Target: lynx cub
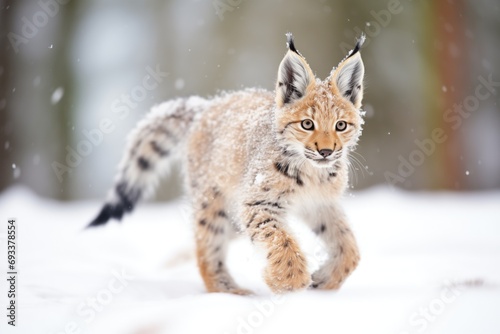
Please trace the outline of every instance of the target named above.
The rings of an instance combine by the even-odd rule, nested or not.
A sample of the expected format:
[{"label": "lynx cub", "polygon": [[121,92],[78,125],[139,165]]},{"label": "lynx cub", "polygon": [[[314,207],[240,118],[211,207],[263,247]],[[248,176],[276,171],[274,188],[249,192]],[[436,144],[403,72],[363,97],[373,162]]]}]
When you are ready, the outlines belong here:
[{"label": "lynx cub", "polygon": [[[187,190],[192,200],[196,238],[198,266],[208,291],[244,294],[250,292],[240,288],[229,274],[225,262],[227,245],[235,230],[245,233],[253,243],[264,247],[267,255],[267,264],[264,274],[265,281],[274,292],[280,293],[308,288],[337,289],[357,266],[359,259],[358,248],[345,216],[337,201],[346,188],[348,180],[348,152],[354,149],[360,135],[363,122],[360,109],[363,93],[364,66],[359,51],[365,39],[362,35],[355,47],[324,81],[317,79],[303,56],[297,51],[291,34],[287,34],[288,50],[279,67],[275,93],[254,89],[227,93],[209,100],[196,97],[182,98],[165,102],[154,108],[132,133],[114,186],[105,205],[90,226],[99,226],[112,218],[121,219],[124,213],[130,212],[139,200],[152,194],[160,176],[174,157],[182,161]],[[312,276],[308,271],[306,259],[296,240],[289,230],[286,219],[288,212],[300,216],[327,245],[329,258]]]}]

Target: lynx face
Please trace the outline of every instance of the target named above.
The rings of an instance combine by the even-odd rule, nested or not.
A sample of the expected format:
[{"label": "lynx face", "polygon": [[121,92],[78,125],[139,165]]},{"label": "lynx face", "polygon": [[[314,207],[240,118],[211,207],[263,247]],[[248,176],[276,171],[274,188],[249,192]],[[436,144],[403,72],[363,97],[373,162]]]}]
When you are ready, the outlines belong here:
[{"label": "lynx face", "polygon": [[362,120],[359,111],[350,103],[342,98],[328,92],[329,86],[322,84],[313,91],[294,107],[286,107],[279,111],[278,118],[283,137],[286,141],[289,148],[316,167],[332,167],[338,160],[343,158],[349,150],[354,147],[360,134]]},{"label": "lynx face", "polygon": [[304,158],[315,167],[323,168],[331,168],[338,160],[346,157],[347,152],[355,146],[360,135],[363,122],[359,109],[362,101],[364,67],[360,55],[356,49],[332,71],[329,77],[323,81],[316,79],[306,61],[294,47],[293,40],[289,39],[289,50],[280,65],[276,90],[276,102],[278,107],[276,113],[277,128],[287,151]]}]

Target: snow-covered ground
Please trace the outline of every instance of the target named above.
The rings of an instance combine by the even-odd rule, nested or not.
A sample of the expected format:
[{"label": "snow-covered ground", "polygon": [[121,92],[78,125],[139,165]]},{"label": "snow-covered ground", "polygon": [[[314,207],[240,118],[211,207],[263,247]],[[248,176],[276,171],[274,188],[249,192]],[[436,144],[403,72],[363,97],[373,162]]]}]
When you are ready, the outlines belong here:
[{"label": "snow-covered ground", "polygon": [[[376,188],[345,197],[345,207],[360,245],[362,257],[359,267],[338,292],[308,291],[274,297],[261,280],[260,272],[263,267],[263,255],[244,238],[235,241],[230,251],[229,265],[236,279],[243,287],[252,289],[257,295],[249,297],[206,293],[197,270],[193,254],[194,247],[187,203],[181,200],[168,204],[143,204],[120,224],[114,222],[103,228],[82,231],[83,227],[95,216],[101,204],[97,202],[62,203],[39,198],[25,188],[13,188],[0,195],[1,226],[0,262],[2,270],[0,285],[1,333],[52,334],[70,333],[115,334],[204,333],[397,333],[500,333],[500,192],[459,194],[451,193],[410,193],[382,188]],[[7,218],[18,219],[18,292],[17,327],[7,326],[6,241]],[[312,268],[323,259],[322,248],[302,225],[293,225],[306,249]]]}]

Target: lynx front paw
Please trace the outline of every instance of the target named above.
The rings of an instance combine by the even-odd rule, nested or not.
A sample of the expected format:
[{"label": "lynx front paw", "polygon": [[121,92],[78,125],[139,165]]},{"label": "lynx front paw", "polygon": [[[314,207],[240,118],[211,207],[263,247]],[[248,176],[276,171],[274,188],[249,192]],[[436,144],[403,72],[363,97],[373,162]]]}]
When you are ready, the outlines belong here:
[{"label": "lynx front paw", "polygon": [[356,268],[359,261],[359,256],[356,254],[347,259],[340,265],[334,266],[333,268],[327,265],[327,266],[320,268],[317,272],[313,273],[312,277],[312,281],[311,287],[316,289],[320,289],[333,290],[339,289],[346,279],[354,270]]},{"label": "lynx front paw", "polygon": [[292,244],[291,240],[286,240],[279,249],[277,246],[274,250],[271,250],[268,256],[269,262],[265,272],[265,281],[274,293],[281,293],[299,290],[308,287],[311,282],[311,277],[307,269],[307,265],[304,257],[296,245]]},{"label": "lynx front paw", "polygon": [[329,272],[330,273],[326,273],[321,271],[313,273],[312,277],[312,281],[311,288],[316,289],[335,290],[339,289],[343,282],[345,278],[338,274]]},{"label": "lynx front paw", "polygon": [[207,287],[207,292],[229,293],[239,295],[251,295],[254,293],[250,290],[244,289],[235,284],[233,280],[229,277],[221,277],[214,279],[214,281],[209,283],[205,282]]},{"label": "lynx front paw", "polygon": [[247,289],[243,289],[238,287],[232,287],[228,288],[224,287],[218,287],[217,289],[213,289],[208,291],[209,292],[224,293],[228,293],[232,294],[245,296],[246,295],[252,295],[254,294],[253,291]]}]

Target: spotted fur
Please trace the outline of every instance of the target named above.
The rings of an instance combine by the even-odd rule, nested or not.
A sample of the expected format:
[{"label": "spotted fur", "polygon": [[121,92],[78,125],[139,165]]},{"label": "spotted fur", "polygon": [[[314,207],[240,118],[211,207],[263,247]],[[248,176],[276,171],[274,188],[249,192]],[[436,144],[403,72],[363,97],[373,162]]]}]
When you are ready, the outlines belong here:
[{"label": "spotted fur", "polygon": [[[360,109],[363,90],[364,67],[360,54],[362,38],[353,50],[324,81],[317,79],[303,56],[297,51],[292,35],[287,34],[288,51],[279,66],[275,93],[255,89],[226,93],[209,100],[194,97],[169,101],[155,108],[131,135],[115,184],[102,210],[90,225],[102,225],[112,218],[121,219],[124,214],[131,211],[139,200],[148,197],[153,191],[160,177],[175,157],[181,161],[185,173],[186,187],[192,202],[194,213],[198,266],[208,291],[247,294],[248,290],[240,288],[228,272],[226,261],[227,244],[236,231],[244,232],[256,245],[265,248],[268,263],[263,278],[273,291],[279,293],[307,288],[337,289],[358,264],[359,254],[354,236],[337,201],[348,184],[348,154],[357,144],[363,122]],[[329,258],[315,273],[309,273],[305,255],[287,225],[288,214],[295,214],[301,217],[327,246]]]}]

